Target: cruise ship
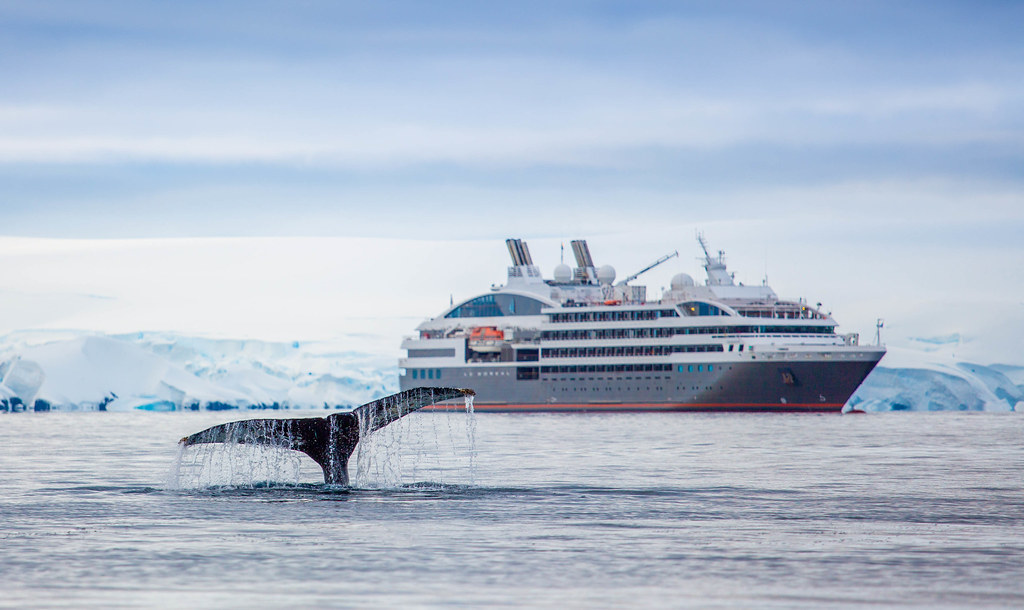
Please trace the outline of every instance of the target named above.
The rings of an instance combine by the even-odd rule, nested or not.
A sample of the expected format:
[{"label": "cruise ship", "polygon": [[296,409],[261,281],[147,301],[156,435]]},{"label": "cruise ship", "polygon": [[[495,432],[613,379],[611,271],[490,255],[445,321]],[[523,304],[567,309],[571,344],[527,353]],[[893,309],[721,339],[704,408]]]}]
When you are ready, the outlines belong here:
[{"label": "cruise ship", "polygon": [[570,242],[577,266],[556,265],[552,279],[545,279],[534,264],[527,244],[519,239],[505,240],[512,260],[506,284],[454,305],[418,326],[418,335],[402,340],[406,356],[399,361],[401,390],[430,386],[466,387],[476,390],[475,408],[479,411],[701,411],[838,412],[886,352],[882,345],[861,345],[857,334],[838,334],[833,316],[803,299],[780,299],[768,285],[742,285],[726,267],[724,251],[713,256],[703,235],[698,235],[706,278],[702,286],[686,273],[678,273],[658,300],[648,300],[646,286],[631,284],[642,274],[679,253],[674,253],[617,282],[614,267],[595,265],[585,240]]}]

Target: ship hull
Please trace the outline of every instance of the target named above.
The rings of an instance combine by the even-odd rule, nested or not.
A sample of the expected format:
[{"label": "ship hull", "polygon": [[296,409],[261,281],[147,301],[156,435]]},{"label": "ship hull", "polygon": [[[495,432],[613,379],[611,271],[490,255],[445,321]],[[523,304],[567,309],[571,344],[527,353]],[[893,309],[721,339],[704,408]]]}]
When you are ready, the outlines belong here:
[{"label": "ship hull", "polygon": [[[539,373],[537,379],[523,378],[523,370],[534,370],[539,367],[508,366],[478,367],[453,367],[444,369],[441,381],[444,385],[472,388],[476,391],[475,410],[486,412],[655,412],[678,411],[727,412],[839,412],[881,358],[880,352],[856,360],[807,362],[782,359],[716,363],[696,365],[675,363],[667,370],[624,373],[565,373],[551,372]],[[425,384],[402,375],[402,390]],[[460,405],[439,405],[433,409],[463,409]]]}]

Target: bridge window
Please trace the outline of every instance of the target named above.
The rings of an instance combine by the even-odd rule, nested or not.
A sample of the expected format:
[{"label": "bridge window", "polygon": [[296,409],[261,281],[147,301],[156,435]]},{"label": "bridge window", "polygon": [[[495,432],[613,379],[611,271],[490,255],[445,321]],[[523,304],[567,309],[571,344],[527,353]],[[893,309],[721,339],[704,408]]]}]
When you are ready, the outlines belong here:
[{"label": "bridge window", "polygon": [[541,308],[548,306],[539,300],[520,295],[499,293],[480,296],[465,302],[446,314],[445,318],[461,318],[494,317],[526,315],[539,315]]},{"label": "bridge window", "polygon": [[711,316],[728,315],[724,310],[712,304],[700,301],[685,302],[679,306],[686,316]]}]

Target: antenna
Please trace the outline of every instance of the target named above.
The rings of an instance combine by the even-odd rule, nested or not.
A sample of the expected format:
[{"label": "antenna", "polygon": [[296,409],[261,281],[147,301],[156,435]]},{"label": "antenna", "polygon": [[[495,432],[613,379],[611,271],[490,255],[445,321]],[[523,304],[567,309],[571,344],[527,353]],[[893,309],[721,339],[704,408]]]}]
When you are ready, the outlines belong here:
[{"label": "antenna", "polygon": [[765,247],[764,262],[764,274],[763,285],[766,286],[768,285],[768,260],[767,247]]},{"label": "antenna", "polygon": [[882,345],[881,340],[881,330],[884,326],[884,321],[882,318],[878,318],[876,322],[876,332],[875,343],[878,347]]},{"label": "antenna", "polygon": [[703,232],[699,231],[697,233],[697,239],[704,253],[706,261],[709,262],[711,261],[711,256]]}]

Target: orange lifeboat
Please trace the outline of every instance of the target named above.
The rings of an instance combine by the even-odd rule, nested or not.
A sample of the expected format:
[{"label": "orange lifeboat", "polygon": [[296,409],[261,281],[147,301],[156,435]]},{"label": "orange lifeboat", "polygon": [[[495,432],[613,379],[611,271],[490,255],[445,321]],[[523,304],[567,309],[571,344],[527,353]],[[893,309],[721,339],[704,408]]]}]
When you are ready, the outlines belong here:
[{"label": "orange lifeboat", "polygon": [[504,339],[504,332],[496,327],[490,326],[472,327],[468,340],[470,349],[477,352],[501,352],[501,344]]}]

